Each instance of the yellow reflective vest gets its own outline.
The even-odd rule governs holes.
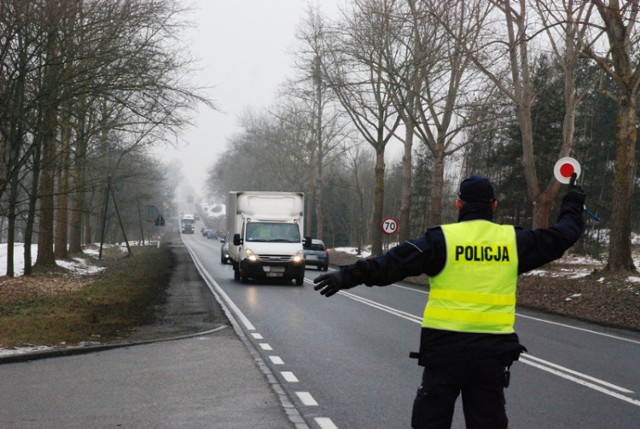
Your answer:
[[[505,334],[514,332],[517,277],[518,277],[518,260],[514,226],[500,225],[484,220],[473,220],[442,226],[446,243],[447,257],[446,264],[441,272],[430,279],[430,290],[429,297],[424,313],[422,326],[437,329],[464,332]]]

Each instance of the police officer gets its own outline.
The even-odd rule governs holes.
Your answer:
[[[514,330],[517,276],[561,257],[580,237],[584,228],[582,215],[586,195],[573,179],[562,202],[558,221],[552,227],[530,230],[491,222],[497,206],[493,187],[487,178],[473,175],[462,182],[455,203],[458,210],[458,223],[441,225],[430,229],[420,238],[406,241],[378,257],[359,261],[352,265],[341,267],[339,271],[317,277],[315,289],[328,298],[341,290],[364,284],[368,286],[392,284],[406,277],[426,273],[429,277],[430,295],[424,312],[419,353],[411,353],[424,368],[422,381],[413,404],[412,428],[447,429],[451,427],[455,403],[460,392],[467,429],[507,429],[508,421],[505,409],[504,388],[508,386],[510,366],[525,349]]]

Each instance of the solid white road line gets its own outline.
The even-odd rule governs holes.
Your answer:
[[[517,312],[517,317],[520,317],[548,324],[559,326],[570,329],[576,330],[614,339],[632,343],[640,345],[640,341],[632,339],[619,336],[596,331],[588,329],[557,322],[547,320],[531,316],[523,315]]]
[[[371,300],[362,297],[348,292],[340,291],[338,293],[347,297],[353,300],[358,301],[370,306],[389,313],[413,322],[420,324],[422,323],[422,318],[406,312],[393,308]]]
[[[636,406],[640,407],[640,400],[635,399],[610,390],[605,388],[562,372],[551,368],[550,367],[526,360],[526,357],[521,357],[520,361],[529,365],[579,384],[620,400],[624,401]]]
[[[525,318],[543,323],[559,326],[569,329],[576,330],[614,339],[632,343],[635,344],[640,344],[639,340],[632,339],[588,329],[574,326],[567,324],[547,320],[531,316],[520,314],[522,313],[517,313],[517,317]],[[397,284],[393,284],[388,286],[390,286],[423,294],[429,295],[429,291],[420,289],[415,287],[409,287]],[[311,284],[313,284],[313,280],[305,280]]]
[[[520,361],[523,363],[545,371],[571,381],[637,406],[640,406],[640,401],[610,390],[612,389],[625,393],[634,393],[633,391],[607,382],[591,376],[566,368],[554,363],[527,354],[521,356]],[[373,308],[378,309],[418,324],[422,324],[422,318],[380,303],[375,301],[370,300],[345,291],[339,291],[338,294],[369,306]]]
[[[623,393],[634,393],[633,391],[622,387],[620,387],[602,380],[570,369],[557,364],[552,363],[528,354],[526,354],[521,356],[526,359],[530,359],[550,367],[558,369],[565,372],[587,380],[589,380],[601,385],[607,387],[617,390]]]
[[[198,271],[205,277],[206,282],[205,282],[211,291],[218,299],[219,302],[221,299],[232,312],[242,323],[248,331],[255,331],[255,328],[248,319],[241,311],[204,267],[197,255],[188,244],[186,247],[190,254],[195,264],[199,267]]]

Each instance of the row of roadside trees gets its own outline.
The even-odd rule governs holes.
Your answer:
[[[177,36],[187,23],[181,21],[182,12],[173,0],[3,0],[0,4],[0,197],[3,235],[9,243],[7,274],[13,275],[13,242],[38,243],[36,269],[55,266],[55,260],[81,251],[83,244],[101,240],[103,218],[110,224],[115,223],[114,210],[119,207],[126,224],[139,226],[141,204],[168,207],[173,187],[164,180],[167,171],[149,155],[154,146],[175,142],[178,130],[188,122],[186,115],[196,102],[211,104],[184,80],[190,64]],[[25,246],[25,274],[31,273],[31,246]],[[180,174],[172,171],[169,179],[176,180]],[[116,206],[106,204],[108,198],[118,202]]]
[[[637,171],[637,99],[640,77],[638,54],[638,1],[462,0],[354,0],[347,3],[340,17],[331,21],[313,6],[299,29],[299,43],[294,60],[299,74],[284,84],[281,98],[269,111],[248,113],[242,120],[243,131],[230,140],[228,150],[210,170],[211,193],[242,189],[304,190],[307,195],[307,231],[334,244],[371,244],[373,254],[381,253],[384,242],[380,224],[385,215],[399,218],[401,241],[431,225],[453,220],[447,204],[463,174],[486,174],[496,183],[502,202],[500,220],[539,228],[551,224],[562,186],[552,176],[555,160],[571,154],[583,163],[582,183],[589,192],[589,202],[604,216],[597,229],[608,229],[608,270],[635,270],[631,253],[634,193]],[[388,148],[399,141],[404,151],[389,169]]]

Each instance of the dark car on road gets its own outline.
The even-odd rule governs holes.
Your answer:
[[[322,240],[318,239],[312,239],[311,245],[304,247],[305,266],[314,266],[318,269],[322,270],[327,271],[329,266],[329,256],[328,251],[325,246]]]
[[[228,232],[225,236],[220,239],[221,243],[222,243],[221,250],[221,263],[223,264],[227,264],[231,262],[228,244],[229,236]]]

